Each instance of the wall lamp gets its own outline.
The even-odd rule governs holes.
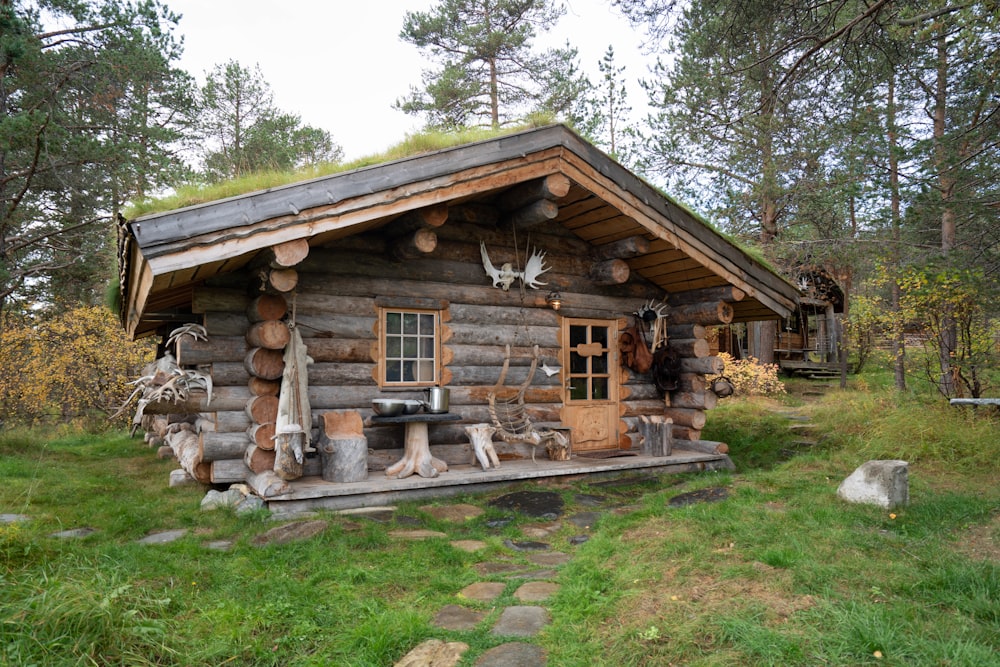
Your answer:
[[[561,308],[563,301],[562,294],[558,291],[552,291],[547,295],[546,300],[547,305],[553,309],[553,310],[557,311]]]

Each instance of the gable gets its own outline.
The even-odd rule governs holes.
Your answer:
[[[120,253],[123,288],[123,323],[133,337],[151,333],[168,321],[188,321],[193,288],[210,278],[242,269],[264,249],[305,238],[312,247],[333,246],[345,238],[391,225],[404,225],[421,216],[445,221],[470,216],[494,216],[498,225],[562,226],[599,252],[638,239],[637,248],[622,259],[630,270],[671,295],[730,286],[746,296],[733,303],[735,322],[787,317],[796,303],[796,289],[690,213],[563,126],[550,126],[174,211],[145,216],[126,223]],[[518,193],[553,178],[569,186],[526,223],[515,218],[527,208]]]

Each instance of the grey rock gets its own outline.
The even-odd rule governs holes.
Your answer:
[[[559,584],[543,581],[531,581],[520,586],[514,593],[514,597],[523,602],[541,602],[556,594],[560,589]]]
[[[71,529],[58,532],[51,534],[50,537],[63,539],[80,538],[84,538],[98,531],[95,529],[88,527],[80,527],[82,528]]]
[[[324,520],[314,520],[289,523],[274,528],[254,538],[252,543],[257,546],[264,546],[270,544],[282,544],[311,538],[323,532],[328,526],[328,522]]]
[[[526,555],[529,561],[536,565],[546,567],[553,567],[563,565],[571,560],[571,555],[561,552],[536,552]]]
[[[550,549],[550,545],[542,542],[532,541],[520,541],[516,542],[508,539],[504,541],[504,545],[508,548],[513,550],[522,552],[535,551],[544,551]]]
[[[486,602],[492,601],[501,595],[506,588],[506,584],[497,582],[477,582],[466,587],[458,593],[459,597],[475,601]]]
[[[908,484],[908,462],[900,460],[873,460],[865,463],[857,469],[840,484],[837,493],[838,497],[848,502],[875,505],[886,508],[909,505]]]
[[[587,529],[591,529],[596,525],[600,518],[601,514],[598,512],[583,512],[572,515],[567,520],[578,528]]]
[[[249,495],[244,498],[242,502],[237,505],[235,510],[237,514],[244,514],[259,510],[264,509],[266,505],[263,499],[255,495]]]
[[[172,542],[184,537],[187,533],[187,529],[176,529],[154,533],[136,541],[141,544],[164,544]]]
[[[590,535],[577,535],[569,538],[569,543],[574,546],[580,545],[586,542],[590,539]]]
[[[545,608],[536,606],[524,606],[518,605],[505,608],[491,633],[498,636],[509,636],[528,637],[536,635],[550,622],[550,614]]]
[[[447,642],[437,639],[429,639],[417,646],[401,659],[392,667],[453,667],[459,663],[463,654],[468,650],[469,646],[461,642]]]
[[[486,612],[473,610],[457,605],[445,605],[435,616],[433,623],[435,626],[446,630],[459,631],[472,630],[485,618]]]
[[[233,542],[229,540],[215,540],[217,541],[212,541],[205,544],[206,548],[211,550],[224,552],[228,551],[232,548]]]
[[[222,492],[213,489],[208,491],[201,502],[200,506],[203,511],[208,511],[223,508],[234,508],[244,501],[244,495],[238,490],[232,489]]]
[[[29,516],[22,514],[3,513],[5,514],[0,514],[0,524],[6,524],[21,523],[30,520]]]
[[[532,644],[517,642],[510,642],[492,648],[482,654],[475,662],[475,667],[546,667],[546,656],[541,647]]]

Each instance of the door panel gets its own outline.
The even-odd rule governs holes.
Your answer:
[[[573,451],[617,449],[619,412],[618,399],[617,321],[563,318],[561,334],[564,376],[564,394],[561,421],[570,428]]]

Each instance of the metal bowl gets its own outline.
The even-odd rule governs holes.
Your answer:
[[[397,399],[372,399],[372,406],[374,411],[377,416],[388,417],[394,417],[403,414],[407,402]]]
[[[422,402],[418,400],[414,400],[405,400],[404,405],[403,414],[409,415],[418,413],[423,406]]]

